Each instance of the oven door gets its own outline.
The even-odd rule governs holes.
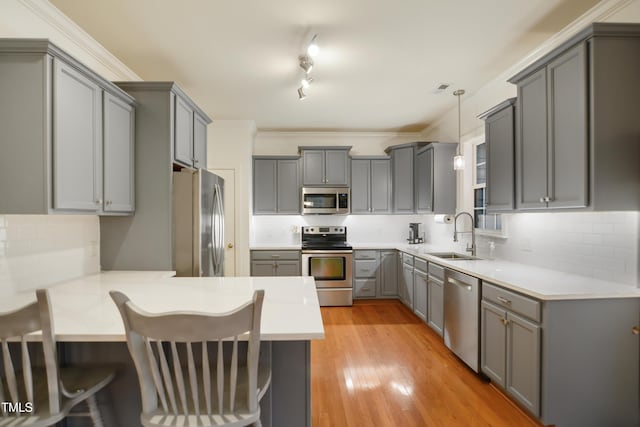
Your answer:
[[[341,251],[337,250],[333,251],[323,250],[306,250],[302,252],[302,276],[313,276],[315,280],[317,288],[352,288],[352,251]]]

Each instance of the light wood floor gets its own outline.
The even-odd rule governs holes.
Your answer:
[[[490,385],[482,380],[447,349],[439,336],[396,300],[371,301],[356,301],[353,307],[322,307],[326,339],[311,342],[312,381],[312,423],[314,427],[323,426],[337,427],[346,426],[450,426],[539,427],[538,423],[523,413]]]

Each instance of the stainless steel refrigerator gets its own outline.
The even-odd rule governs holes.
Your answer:
[[[224,276],[224,214],[223,205],[224,179],[208,171],[200,169],[196,170],[184,169],[173,173],[174,249],[174,265],[178,276]]]

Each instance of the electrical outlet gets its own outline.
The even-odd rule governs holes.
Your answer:
[[[523,251],[527,252],[531,252],[532,250],[532,246],[531,239],[529,238],[524,238],[520,239],[520,249]]]

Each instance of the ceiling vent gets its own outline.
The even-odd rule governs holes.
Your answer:
[[[445,91],[450,85],[446,83],[441,83],[434,89],[433,89],[432,93],[437,94],[439,94]]]

